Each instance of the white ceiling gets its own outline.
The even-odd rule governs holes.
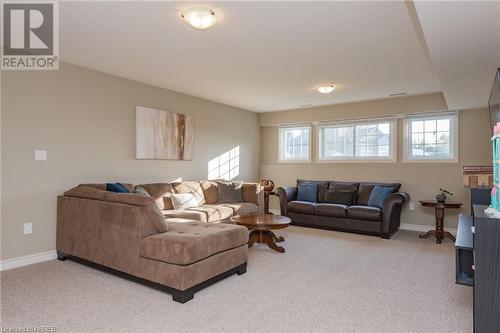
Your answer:
[[[207,4],[217,12],[218,24],[206,31],[195,30],[180,19],[181,10],[194,6],[181,2],[60,2],[60,59],[71,63],[253,111],[262,112],[296,108],[303,104],[323,105],[382,98],[394,93],[416,94],[446,90],[445,97],[452,96],[455,68],[462,68],[463,61],[482,63],[480,59],[453,60],[454,66],[449,66],[448,57],[464,57],[464,52],[448,52],[435,44],[458,36],[434,37],[433,30],[443,28],[438,22],[441,16],[418,4],[418,16],[422,22],[425,38],[433,41],[429,47],[432,63],[423,38],[407,5],[402,2],[218,2],[214,5]],[[332,82],[338,86],[335,92],[328,95],[319,94],[314,89],[318,84]],[[456,29],[460,21],[447,16],[446,24]],[[481,57],[483,52],[467,52],[467,57]],[[462,73],[474,76],[474,67]],[[476,98],[484,105],[484,93]],[[470,20],[467,26],[478,24],[477,20]],[[452,4],[438,10],[445,13]],[[483,43],[477,46],[483,49],[487,43]]]
[[[472,108],[486,105],[495,75],[496,69],[500,67],[500,1],[448,2],[415,1],[415,6],[428,47],[434,68],[440,80],[447,104],[450,109]]]

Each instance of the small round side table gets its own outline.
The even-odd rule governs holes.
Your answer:
[[[434,233],[436,238],[436,243],[440,244],[444,238],[446,236],[455,241],[455,237],[450,233],[444,230],[444,212],[445,208],[450,209],[459,209],[463,204],[459,202],[451,201],[447,201],[443,203],[432,200],[422,200],[420,202],[422,206],[435,208],[436,226],[435,230],[431,230],[424,234],[419,236],[419,238],[427,238]]]

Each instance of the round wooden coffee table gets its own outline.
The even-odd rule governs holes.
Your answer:
[[[248,246],[249,248],[256,242],[261,243],[265,243],[272,249],[283,254],[285,252],[284,248],[275,244],[278,242],[283,242],[285,239],[281,236],[277,236],[270,230],[280,229],[288,227],[291,222],[290,218],[284,216],[264,214],[265,215],[257,214],[251,214],[247,215],[238,215],[231,218],[230,221],[236,224],[247,227],[250,231]]]

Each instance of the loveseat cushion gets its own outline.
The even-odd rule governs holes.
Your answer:
[[[347,205],[337,204],[321,203],[314,206],[313,212],[314,210],[314,215],[324,216],[337,217],[346,217],[347,215],[347,211],[345,210],[349,207]]]
[[[223,204],[223,205],[232,209],[233,211],[233,215],[244,215],[258,213],[258,207],[256,204],[248,202],[242,202],[238,203],[231,203]]]
[[[221,252],[242,246],[248,242],[248,237],[249,233],[247,228],[238,225],[220,224],[212,224],[193,221],[184,223],[168,223],[169,231],[164,233],[151,236],[142,239],[140,247],[140,252],[142,257],[178,265],[189,265]]]
[[[301,201],[291,201],[287,203],[287,208],[289,212],[291,212],[303,214],[307,214],[312,215],[313,213],[314,206],[318,205],[316,203]]]
[[[382,217],[382,211],[381,209],[377,207],[361,206],[351,206],[347,208],[347,217],[351,219],[367,220],[376,221],[381,221]]]
[[[217,222],[221,221],[226,220],[233,216],[234,213],[232,208],[227,206],[224,204],[205,204],[198,207],[189,208],[185,211],[192,211],[202,213],[205,215],[205,219],[202,221],[211,222]]]

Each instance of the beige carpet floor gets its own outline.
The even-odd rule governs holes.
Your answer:
[[[82,265],[71,261],[52,261],[2,272],[1,277],[1,312],[2,326],[55,325],[58,332],[339,332],[472,332],[472,288],[454,284],[454,249],[451,240],[438,245],[432,239],[422,240],[414,232],[400,231],[390,241],[368,236],[297,227],[291,227],[279,233],[286,237],[286,254],[280,254],[259,245],[250,249],[247,273],[241,276],[234,275],[197,293],[192,301],[182,304],[173,302],[170,295]]]

